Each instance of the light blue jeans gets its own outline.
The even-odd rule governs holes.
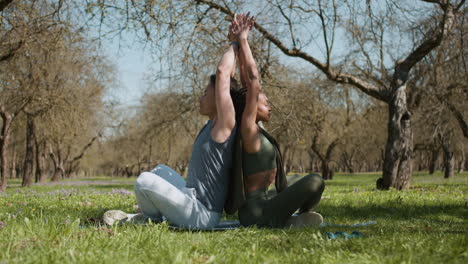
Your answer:
[[[136,181],[135,186],[135,193],[138,204],[143,213],[154,220],[162,220],[163,215],[170,223],[181,227],[188,228],[206,229],[213,228],[219,221],[221,217],[221,213],[209,211],[197,198],[196,190],[193,188],[186,188],[186,182],[179,174],[169,167],[165,165],[159,165],[150,172],[143,172]]]

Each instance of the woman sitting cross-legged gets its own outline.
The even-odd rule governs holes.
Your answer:
[[[253,17],[247,15],[236,16],[231,24],[229,37],[231,41],[239,43],[238,57],[240,68],[241,81],[247,87],[245,106],[242,116],[240,127],[241,144],[239,140],[239,133],[235,145],[235,151],[233,163],[233,170],[228,199],[225,205],[226,213],[234,213],[237,209],[240,222],[243,226],[255,225],[263,227],[314,226],[318,225],[324,221],[321,215],[313,211],[317,207],[325,187],[322,177],[316,174],[307,175],[288,188],[282,165],[282,158],[276,141],[264,130],[258,125],[258,121],[269,122],[271,111],[266,95],[260,92],[259,74],[247,40],[248,35],[254,23]],[[277,196],[269,197],[268,188],[275,181]],[[293,215],[298,208],[299,215]]]

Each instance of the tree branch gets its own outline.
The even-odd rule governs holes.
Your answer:
[[[327,149],[325,158],[326,160],[330,160],[331,156],[332,153],[334,149],[337,145],[339,140],[337,137],[329,146]]]
[[[92,146],[95,141],[99,136],[94,136],[96,137],[93,137],[89,143],[84,146],[81,152],[70,161],[70,163],[72,163],[81,159],[84,155],[87,150],[88,149]]]
[[[441,6],[445,4],[443,3],[439,0],[421,0],[421,1],[429,3],[433,3],[438,4]]]
[[[282,8],[280,3],[278,3],[278,0],[276,1],[276,5],[283,17],[287,20],[291,37],[292,43],[293,43],[293,47],[296,48],[296,42],[295,40],[293,28],[291,20],[284,12]]]
[[[317,145],[318,138],[318,134],[316,134],[313,139],[312,141],[311,150],[316,154],[319,159],[323,162],[325,161],[325,157],[322,156],[318,148],[318,143]]]
[[[24,42],[22,41],[21,41],[17,43],[17,45],[8,51],[7,54],[3,55],[0,55],[0,62],[5,61],[13,57],[18,50],[23,46]]]
[[[372,84],[353,75],[334,71],[334,69],[327,67],[327,65],[309,54],[298,49],[291,49],[285,46],[279,39],[274,36],[267,30],[259,24],[256,21],[254,26],[261,34],[278,48],[286,55],[292,57],[298,57],[312,64],[321,71],[326,74],[329,79],[338,83],[349,84],[354,86],[366,94],[382,101],[386,102],[390,99],[385,90],[375,86]],[[206,0],[194,0],[199,4],[205,4],[230,16],[233,16],[233,12],[230,10],[216,3]]]
[[[4,10],[13,0],[0,0],[0,12]]]
[[[328,70],[330,67],[330,60],[331,50],[329,46],[326,28],[326,25],[325,20],[323,15],[323,11],[321,3],[321,1],[320,0],[318,1],[319,7],[319,11],[318,15],[320,19],[322,27],[322,31],[325,45],[326,49],[326,63]]]
[[[435,48],[440,45],[444,36],[453,28],[455,17],[453,6],[451,4],[447,4],[444,8],[444,13],[443,18],[438,27],[436,31],[433,32],[429,38],[428,38],[421,44],[402,61],[397,63],[395,70],[395,74],[398,74],[400,78],[405,82],[412,67],[422,59],[430,52]],[[440,1],[421,0],[423,1],[441,4]]]
[[[448,105],[447,106],[454,116],[459,124],[465,138],[468,138],[468,127],[467,123],[464,119],[464,117],[462,113],[457,109],[456,109],[454,105],[449,102],[444,102]]]
[[[437,98],[441,103],[446,105],[447,107],[451,112],[457,121],[461,130],[462,130],[463,134],[465,138],[468,138],[468,125],[463,115],[448,99],[444,99],[443,97],[437,96]],[[449,85],[448,89],[452,88],[456,86],[456,84],[450,86],[452,86],[451,88]]]
[[[457,11],[463,6],[466,1],[467,0],[461,0],[457,7],[456,8]]]

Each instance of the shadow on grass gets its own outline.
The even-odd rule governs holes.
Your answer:
[[[358,206],[342,205],[339,206],[326,204],[326,205],[319,206],[318,211],[334,218],[346,218],[355,217],[359,219],[365,218],[370,219],[382,218],[391,220],[404,221],[411,219],[426,219],[432,221],[431,217],[444,216],[449,216],[456,217],[460,219],[466,219],[466,206],[462,205],[414,205],[405,207],[401,205],[397,206],[395,204],[387,203],[386,204],[374,205],[362,205]]]
[[[397,230],[404,233],[432,232],[455,234],[466,234],[467,228],[464,222],[466,211],[465,206],[461,205],[425,205],[406,207],[388,203],[381,205],[362,205],[358,206],[342,205],[341,206],[324,204],[323,206],[319,206],[318,211],[325,216],[325,221],[340,224],[351,224],[371,220],[377,220],[377,227],[389,230]],[[63,205],[57,208],[41,208],[39,201],[28,204],[28,208],[23,208],[22,213],[17,217],[24,218],[22,217],[35,218],[31,213],[31,208],[36,208],[36,213],[40,208],[41,212],[41,217],[63,219],[64,223],[71,221],[76,218],[80,218],[80,226],[83,228],[90,228],[104,226],[102,219],[104,213],[108,210],[122,210],[128,213],[135,213],[128,205],[123,207],[117,206],[112,208],[94,203],[94,206],[77,209],[76,204]],[[224,215],[223,220],[237,220],[235,215]],[[336,229],[336,227],[327,227],[325,231],[329,229]],[[344,227],[339,227],[339,229],[348,230]],[[71,220],[67,220],[70,214]],[[327,220],[328,217],[334,220]]]

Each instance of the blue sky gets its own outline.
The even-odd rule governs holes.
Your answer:
[[[145,80],[145,76],[150,73],[152,62],[150,49],[137,41],[132,41],[127,38],[119,42],[118,38],[111,40],[104,39],[101,44],[101,49],[110,61],[115,67],[116,82],[117,86],[109,90],[107,95],[109,98],[116,99],[124,105],[133,106],[139,104],[140,98],[148,89],[147,81]]]

